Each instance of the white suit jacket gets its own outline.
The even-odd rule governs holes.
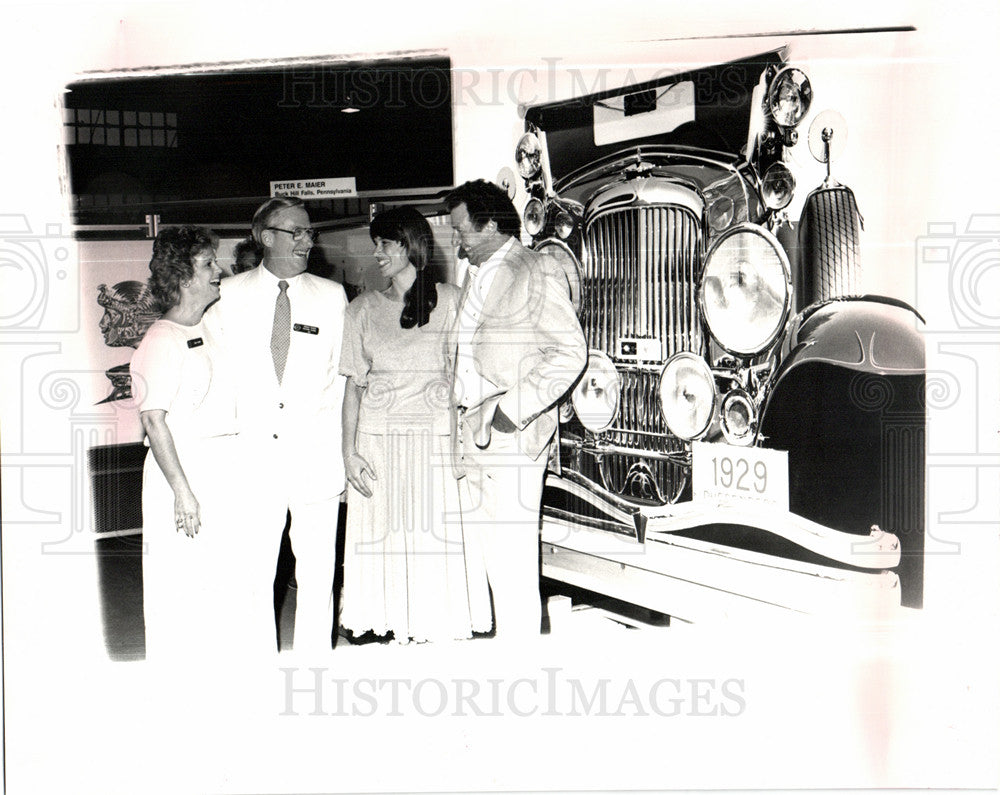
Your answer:
[[[335,497],[346,488],[341,446],[341,416],[345,378],[338,373],[347,296],[340,284],[304,272],[288,282],[292,327],[288,357],[280,386],[276,378],[270,346],[278,280],[262,267],[222,280],[221,299],[206,312],[205,321],[218,337],[234,372],[237,390],[237,419],[241,436],[251,443],[277,490],[284,493],[290,502],[315,502]]]
[[[471,340],[475,370],[500,393],[471,410],[465,421],[473,423],[477,445],[487,447],[491,436],[491,424],[498,406],[519,429],[519,448],[532,459],[537,459],[552,439],[558,423],[556,406],[577,381],[587,362],[586,341],[571,301],[569,287],[564,271],[552,257],[529,250],[516,240],[497,270],[484,301],[480,321]]]

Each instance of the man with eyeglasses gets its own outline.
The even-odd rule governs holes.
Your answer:
[[[221,337],[235,381],[240,435],[257,464],[260,478],[245,486],[246,499],[253,501],[258,522],[244,531],[245,544],[234,554],[233,565],[253,565],[260,588],[252,608],[260,617],[260,632],[270,632],[274,644],[273,580],[287,511],[291,513],[290,537],[295,558],[297,583],[294,645],[296,652],[319,653],[330,651],[333,628],[333,582],[336,564],[336,541],[339,501],[346,485],[341,452],[341,411],[345,380],[338,373],[346,296],[341,285],[305,272],[316,234],[302,200],[277,195],[262,205],[253,216],[252,237],[264,249],[260,266],[222,281],[220,301],[206,314],[206,321]]]

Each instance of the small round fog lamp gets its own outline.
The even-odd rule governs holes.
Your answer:
[[[787,166],[781,163],[775,163],[766,170],[762,184],[762,191],[765,204],[773,210],[779,210],[784,208],[791,202],[796,183],[794,176]]]
[[[556,233],[559,238],[565,240],[571,235],[575,226],[573,218],[567,211],[560,211],[556,216],[554,224],[554,228]]]
[[[544,207],[541,201],[537,199],[532,199],[526,204],[523,215],[525,231],[533,237],[539,234],[543,230],[545,221],[545,214]]]
[[[729,196],[722,195],[713,200],[709,206],[708,211],[708,217],[711,228],[717,232],[723,231],[732,223],[735,212],[735,206],[733,201]]]
[[[755,436],[756,414],[753,404],[748,395],[743,390],[734,390],[724,397],[721,408],[721,427],[726,441],[731,444],[745,446],[751,444]]]

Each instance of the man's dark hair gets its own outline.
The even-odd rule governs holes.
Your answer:
[[[513,204],[504,189],[493,183],[481,179],[467,182],[453,189],[445,198],[446,207],[451,211],[461,204],[465,204],[474,228],[480,231],[491,219],[496,222],[498,230],[501,234],[520,239],[521,221]]]

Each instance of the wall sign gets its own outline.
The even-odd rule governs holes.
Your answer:
[[[323,178],[303,180],[275,181],[270,182],[270,193],[272,197],[279,194],[304,199],[327,199],[351,197],[357,197],[356,181],[354,177],[344,177],[340,178]]]

